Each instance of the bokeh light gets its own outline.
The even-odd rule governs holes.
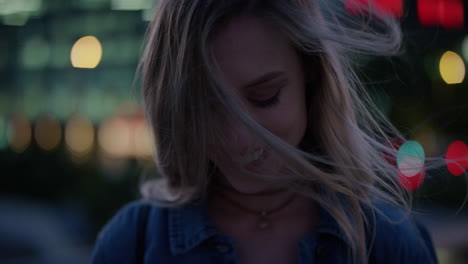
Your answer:
[[[14,1],[0,1],[0,15],[8,15],[22,13],[34,13],[40,10],[42,6],[42,0],[16,0]]]
[[[366,9],[374,9],[383,14],[399,18],[402,16],[404,7],[403,0],[346,0],[345,5],[348,12],[354,15],[358,15],[366,13]]]
[[[16,14],[6,15],[2,17],[2,20],[3,24],[11,26],[24,26],[28,21],[30,17],[29,14],[23,13],[18,13]]]
[[[468,167],[468,146],[462,141],[458,140],[451,143],[446,151],[447,167],[450,173],[456,176],[463,174]]]
[[[16,153],[20,153],[26,150],[30,144],[32,132],[31,131],[31,125],[28,119],[24,116],[18,114],[11,118],[8,126],[7,135],[8,141],[11,149]]]
[[[421,25],[426,26],[432,26],[437,25],[439,21],[438,14],[438,0],[418,0],[417,3],[418,17],[421,24]]]
[[[106,8],[108,4],[108,0],[81,0],[73,2],[75,3],[73,4],[80,7],[80,8],[87,9],[91,10],[100,9]]]
[[[100,62],[102,57],[102,47],[100,41],[96,37],[92,36],[85,36],[76,41],[71,50],[71,62],[73,67],[80,68],[90,68],[88,69],[96,68]]]
[[[40,69],[46,67],[49,62],[51,52],[49,43],[42,37],[38,36],[33,36],[27,40],[21,51],[21,62],[23,67],[27,69]]]
[[[132,132],[128,122],[122,117],[115,117],[115,118],[108,120],[103,123],[99,129],[98,134],[98,141],[99,145],[105,153],[111,156],[120,157],[127,157],[131,149]]]
[[[130,1],[126,0],[111,0],[111,9],[114,10],[140,10],[151,9],[152,5],[154,1],[152,0],[134,0]]]
[[[422,169],[425,157],[424,150],[419,142],[410,140],[402,144],[399,149],[397,156],[397,166],[403,171],[405,175],[409,176],[414,175],[420,170]],[[414,166],[409,166],[413,164]]]
[[[468,62],[468,36],[465,36],[465,37],[462,43],[462,54],[466,62],[467,60]]]
[[[398,178],[401,185],[407,190],[412,191],[417,189],[421,186],[424,181],[426,172],[424,168],[423,169],[413,176],[409,177],[405,175],[399,170],[398,173]]]
[[[154,142],[151,131],[148,125],[144,120],[143,117],[135,127],[134,132],[134,153],[136,157],[145,158],[149,158],[152,156],[153,152],[153,142]]]
[[[65,142],[67,148],[73,156],[78,158],[82,158],[88,155],[91,151],[94,145],[94,129],[93,125],[90,120],[79,116],[77,116],[70,119],[67,123],[65,130]]]
[[[465,71],[466,73],[465,65],[461,57],[457,53],[450,51],[446,51],[442,56],[440,60],[439,67],[440,73],[444,81],[448,84],[457,84],[462,83],[465,77]]]
[[[51,117],[47,116],[46,117],[42,117],[37,120],[34,131],[34,137],[39,147],[44,150],[49,151],[55,149],[59,144],[61,140],[62,135],[61,126],[59,122]]]
[[[424,150],[419,142],[410,140],[411,141],[407,141],[401,145],[398,151],[397,158],[398,174],[400,182],[406,189],[413,190],[419,187],[422,183],[424,179],[425,173],[424,163],[425,155]]]
[[[463,2],[460,0],[418,0],[417,4],[418,16],[421,25],[426,26],[435,26],[440,25],[447,29],[453,29],[462,28],[464,24],[464,11]]]
[[[439,0],[439,14],[440,24],[446,29],[456,29],[463,28],[464,22],[464,11],[463,2],[460,0]]]
[[[2,16],[4,25],[20,26],[25,25],[29,18],[29,17],[33,16],[35,17],[42,12],[43,8],[42,0],[12,0],[8,1],[6,0],[2,0],[0,3],[0,16]]]
[[[0,150],[1,150],[5,149],[8,145],[7,134],[7,123],[5,118],[1,116],[0,117]]]

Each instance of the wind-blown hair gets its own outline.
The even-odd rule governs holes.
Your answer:
[[[291,189],[316,201],[336,219],[352,247],[353,256],[366,264],[367,254],[366,234],[370,225],[365,214],[366,208],[372,208],[373,200],[382,200],[401,207],[409,208],[410,195],[399,185],[397,168],[386,160],[382,152],[394,158],[396,150],[389,146],[390,138],[404,139],[372,101],[355,73],[352,57],[357,54],[378,55],[393,55],[398,54],[402,37],[398,23],[371,7],[362,6],[373,19],[371,23],[362,17],[351,17],[345,11],[342,2],[328,0],[160,0],[153,20],[147,33],[146,47],[138,69],[142,72],[144,104],[148,120],[154,134],[156,152],[154,156],[157,167],[164,181],[152,180],[145,182],[141,188],[143,197],[150,200],[168,200],[166,206],[178,206],[206,197],[216,170],[209,156],[227,151],[219,127],[225,120],[235,119],[256,135],[265,147],[274,152],[288,165],[283,175],[258,175],[266,179],[287,181]],[[234,16],[241,13],[249,13],[266,20],[286,36],[301,57],[306,76],[310,79],[306,86],[306,98],[308,109],[308,126],[299,148],[295,148],[263,127],[249,116],[222,81],[212,50],[214,36]],[[161,193],[169,194],[171,198],[163,197]]]

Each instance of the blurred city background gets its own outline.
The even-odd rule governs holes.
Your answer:
[[[0,0],[0,263],[87,263],[98,231],[115,212],[126,203],[139,197],[138,186],[143,179],[157,174],[151,158],[152,143],[142,110],[138,84],[133,82],[146,28],[154,13],[155,0]],[[460,160],[461,167],[450,164],[437,170],[402,172],[400,176],[403,185],[414,192],[416,216],[430,228],[441,264],[468,263],[468,181],[463,172],[468,166],[468,88],[465,78],[465,65],[468,60],[468,26],[465,19],[468,4],[461,0],[369,0],[401,21],[405,38],[402,56],[389,58],[359,57],[359,72],[377,104],[411,141],[398,145],[401,152],[420,148],[418,155],[426,157],[444,157]],[[345,9],[354,14],[360,13],[349,1],[345,1]]]

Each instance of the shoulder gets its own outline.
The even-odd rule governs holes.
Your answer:
[[[373,211],[370,215],[370,219],[371,227],[368,240],[371,250],[371,257],[376,261],[373,263],[409,263],[413,264],[422,263],[437,263],[437,260],[431,237],[425,226],[415,219],[411,213],[382,202],[375,202]]]
[[[145,234],[148,222],[160,222],[164,221],[165,208],[154,206],[148,203],[140,201],[135,201],[125,205],[115,214],[101,230],[98,234],[93,252],[92,261],[93,264],[114,263],[134,263],[139,257],[139,246],[145,238]]]

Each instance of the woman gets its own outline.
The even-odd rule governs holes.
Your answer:
[[[135,202],[122,209],[100,233],[93,256],[93,263],[413,263],[437,263],[432,243],[425,228],[408,215],[408,197],[396,180],[397,170],[381,153],[395,154],[395,150],[386,146],[389,131],[393,137],[402,137],[371,102],[352,70],[350,56],[354,52],[385,55],[397,52],[401,37],[397,24],[372,8],[366,11],[378,17],[381,33],[358,27],[357,18],[348,19],[334,1],[302,0],[160,0],[155,18],[149,28],[147,43],[140,67],[143,74],[144,101],[148,119],[152,126],[156,143],[155,159],[162,177],[142,185],[143,201]]]

